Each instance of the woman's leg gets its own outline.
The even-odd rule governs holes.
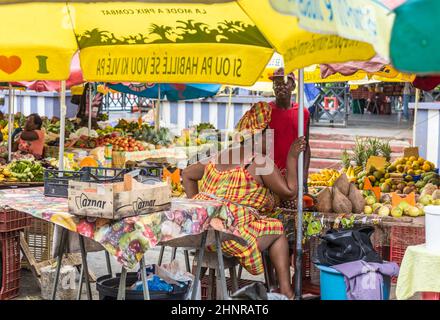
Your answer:
[[[257,241],[258,247],[261,252],[269,248],[269,255],[272,262],[276,271],[281,293],[285,295],[290,298],[294,295],[293,290],[291,285],[290,272],[289,252],[288,243],[287,239],[284,234],[279,235],[269,235],[258,238]]]

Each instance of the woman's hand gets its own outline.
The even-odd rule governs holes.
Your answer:
[[[292,156],[296,158],[298,157],[300,153],[305,151],[307,146],[307,145],[306,137],[304,136],[301,137],[300,137],[292,143],[289,153]]]

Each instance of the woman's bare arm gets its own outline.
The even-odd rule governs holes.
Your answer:
[[[306,147],[305,138],[302,137],[293,143],[288,154],[286,165],[287,169],[286,177],[282,176],[279,170],[270,158],[265,156],[260,156],[255,159],[257,169],[265,168],[265,170],[273,168],[273,170],[269,170],[268,174],[261,174],[260,176],[265,186],[284,200],[290,200],[296,198],[298,189],[297,172],[297,162],[299,153],[304,151]],[[258,171],[255,172],[258,176]]]
[[[201,180],[204,174],[205,169],[206,165],[205,165],[200,162],[198,162],[194,164],[189,166],[182,171],[182,183],[186,194],[188,198],[192,198],[193,197],[197,194],[199,193],[198,186],[198,181]]]

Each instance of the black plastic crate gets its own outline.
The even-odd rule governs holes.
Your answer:
[[[129,171],[125,169],[98,167],[85,167],[78,171],[47,170],[44,173],[44,195],[50,197],[55,197],[68,198],[68,189],[69,181],[96,182],[119,182],[123,181],[123,175]]]
[[[147,184],[161,181],[161,178],[157,176],[155,172],[142,168],[125,169],[117,168],[95,167],[85,167],[78,171],[45,170],[44,175],[44,195],[50,197],[55,197],[68,198],[68,191],[69,181],[76,181],[96,183],[107,183],[122,182],[126,173],[138,170],[135,176],[139,176],[138,181]]]

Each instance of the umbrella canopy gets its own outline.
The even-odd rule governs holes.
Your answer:
[[[32,81],[28,82],[24,81],[20,82],[13,82],[12,85],[16,85],[25,87],[28,89],[40,92],[60,91],[61,85],[59,81],[37,80],[39,81]],[[84,81],[79,60],[79,55],[75,54],[71,62],[69,78],[66,81],[66,88],[70,88],[82,84]]]
[[[108,87],[116,91],[153,99],[164,99],[166,95],[167,100],[171,101],[186,100],[209,97],[216,95],[222,85],[210,84],[149,84],[133,83],[129,84],[121,83],[116,84],[107,84]]]
[[[300,28],[295,17],[280,14],[273,9],[268,0],[257,1],[247,0],[231,1],[212,4],[198,3],[201,1],[184,1],[178,4],[174,1],[136,2],[98,2],[91,3],[63,2],[14,4],[2,5],[0,12],[0,80],[6,81],[41,80],[60,80],[69,78],[70,59],[79,49],[81,66],[86,81],[185,83],[218,83],[250,86],[256,81],[275,51],[283,54],[286,67],[290,70],[316,63],[370,59],[375,53],[371,45],[357,41],[344,39],[337,36],[311,33]]]
[[[436,0],[354,0],[348,1],[326,0],[318,0],[312,5],[304,1],[276,0],[270,0],[273,7],[280,12],[298,17],[300,26],[310,31],[329,34],[336,34],[349,39],[354,39],[372,44],[378,54],[390,61],[397,70],[409,73],[427,74],[440,72],[440,60],[432,53],[440,51],[440,38],[437,31],[440,27],[440,1]]]

